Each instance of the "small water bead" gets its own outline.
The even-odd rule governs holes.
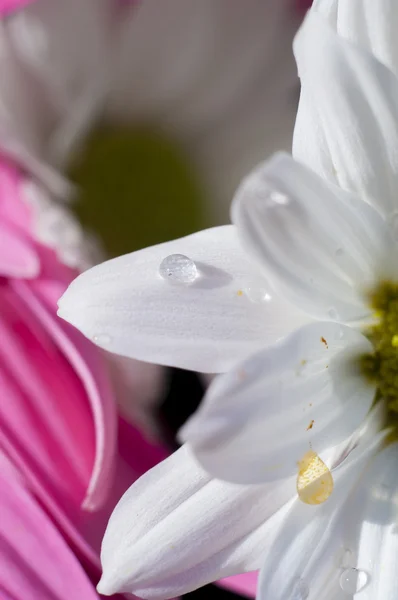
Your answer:
[[[244,288],[244,291],[249,299],[254,303],[259,303],[269,302],[272,298],[265,288],[260,287],[253,285],[251,285]]]
[[[172,254],[163,259],[159,268],[159,274],[165,279],[173,283],[184,284],[188,284],[193,282],[197,278],[198,274],[197,268],[195,262],[187,256],[180,254]]]
[[[291,595],[292,600],[305,600],[308,598],[309,594],[309,587],[305,580],[301,578],[297,578],[293,586],[292,595],[292,597]]]
[[[363,590],[367,583],[368,579],[368,575],[364,571],[354,568],[349,568],[344,570],[340,577],[340,586],[343,591],[348,594],[354,594],[359,592]]]

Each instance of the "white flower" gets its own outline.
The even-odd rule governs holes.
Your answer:
[[[397,443],[385,446],[385,421],[393,415],[396,390],[395,328],[398,324],[394,302],[398,302],[396,220],[398,152],[398,82],[394,74],[371,55],[340,37],[312,10],[296,40],[295,51],[302,83],[302,97],[295,142],[296,158],[313,163],[324,179],[287,155],[279,155],[257,169],[240,185],[231,213],[235,226],[211,230],[108,262],[77,278],[60,303],[60,313],[89,336],[105,330],[109,349],[131,355],[206,370],[223,370],[253,350],[264,348],[214,381],[200,410],[181,432],[190,443],[132,487],[116,508],[104,539],[102,592],[131,591],[148,598],[167,598],[231,573],[263,566],[259,594],[264,600],[333,599],[352,596],[360,590],[363,600],[395,600],[398,539],[396,535]],[[188,255],[196,264],[199,274],[191,284],[163,281],[157,273],[161,259],[175,253]],[[372,294],[375,304],[385,290],[389,295],[376,331],[389,345],[375,347],[360,331],[373,312],[366,298]],[[382,363],[371,384],[365,367],[359,368],[360,354],[373,360],[376,350]],[[376,386],[385,394],[368,416]],[[301,501],[295,493],[297,464],[302,458],[297,483]],[[330,7],[332,15],[333,2],[317,3],[317,8]],[[293,327],[297,331],[274,343]],[[206,471],[231,483],[210,478]]]
[[[209,189],[209,198],[218,200],[210,206],[213,220],[225,222],[227,201],[240,178],[260,156],[279,147],[289,148],[294,119],[296,78],[289,46],[300,17],[292,9],[290,0],[249,0],[244,3],[228,0],[170,0],[160,3],[155,0],[120,3],[116,0],[38,0],[0,22],[0,71],[5,82],[0,92],[0,142],[2,147],[22,161],[44,181],[56,195],[66,195],[68,188],[57,170],[49,167],[64,168],[72,149],[79,145],[96,121],[110,120],[148,124],[179,142],[187,152]]]

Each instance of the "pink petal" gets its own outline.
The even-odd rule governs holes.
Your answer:
[[[25,488],[22,481],[12,469],[2,453],[0,459],[0,589],[5,598],[22,598],[26,600],[68,600],[72,597],[77,600],[98,600],[97,593],[78,562],[67,545],[46,515]]]
[[[19,456],[23,458],[26,468],[35,472],[52,491],[54,496],[77,510],[84,498],[91,473],[95,452],[95,439],[90,408],[86,394],[77,376],[48,333],[21,295],[13,289],[11,284],[3,281],[0,285],[0,333],[2,341],[0,345],[0,383],[1,395],[8,401],[0,403],[0,414],[1,432],[12,444]]]
[[[0,18],[5,16],[32,3],[35,0],[0,0]]]
[[[31,221],[29,209],[27,205],[21,197],[21,187],[23,183],[23,177],[21,171],[13,161],[0,155],[0,213],[1,221],[5,220],[10,223],[26,232],[29,237]]]
[[[242,595],[249,598],[255,598],[257,589],[258,572],[250,572],[238,575],[237,575],[223,579],[217,582],[220,586],[231,591]]]
[[[33,245],[26,237],[26,239],[13,227],[5,222],[0,222],[0,276],[6,277],[25,278],[32,278],[37,276],[40,271],[40,265],[38,257]]]
[[[13,287],[27,304],[37,320],[53,341],[79,377],[87,395],[87,399],[90,404],[95,431],[95,455],[90,478],[83,504],[86,509],[95,510],[103,503],[112,484],[112,470],[116,447],[116,408],[110,387],[105,365],[97,349],[76,330],[63,322],[47,308],[41,295],[40,279],[28,284],[22,281],[13,282]]]

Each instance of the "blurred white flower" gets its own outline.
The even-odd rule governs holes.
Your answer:
[[[48,169],[48,164],[62,168],[68,161],[71,150],[79,145],[97,119],[148,124],[179,142],[193,161],[210,191],[209,197],[217,200],[210,205],[213,220],[225,222],[228,199],[240,178],[259,158],[279,147],[289,148],[296,106],[295,95],[297,87],[295,68],[291,53],[291,41],[298,24],[299,14],[290,0],[249,0],[245,2],[226,0],[178,0],[117,3],[113,0],[68,0],[38,0],[24,9],[17,11],[0,25],[0,70],[4,82],[0,95],[0,139],[2,146],[22,159],[58,194],[65,192],[56,174]]]

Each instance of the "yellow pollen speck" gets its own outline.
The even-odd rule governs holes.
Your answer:
[[[334,484],[332,476],[330,471],[326,465],[314,451],[309,450],[299,462],[299,470],[297,480],[297,492],[301,501],[307,504],[313,505],[317,505],[326,501],[332,493]]]
[[[243,296],[243,291],[242,290],[238,290],[237,293],[238,296]]]
[[[392,337],[391,344],[392,346],[396,348],[398,347],[398,335],[396,334]]]
[[[311,420],[307,428],[307,431],[312,429],[315,421],[313,420]]]
[[[324,344],[327,349],[328,349],[328,344],[325,338],[322,336],[320,339],[320,341]]]

